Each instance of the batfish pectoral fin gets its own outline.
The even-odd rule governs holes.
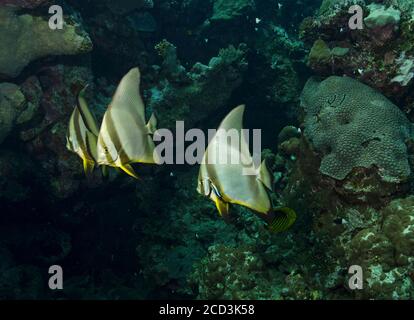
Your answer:
[[[154,134],[157,129],[158,120],[157,119],[154,113],[153,113],[150,118],[147,124],[148,131],[150,134]]]
[[[273,209],[274,210],[270,213],[271,215],[271,219],[268,224],[268,227],[271,232],[276,233],[282,232],[288,230],[295,222],[297,217],[296,213],[293,209],[286,207],[280,207]]]
[[[84,171],[85,173],[88,178],[91,177],[93,171],[95,166],[95,164],[94,162],[89,160],[85,158],[83,160],[83,165]]]
[[[210,196],[211,198],[214,202],[221,217],[227,217],[229,214],[229,203],[226,202],[215,194],[213,191]]]
[[[121,165],[120,168],[121,169],[125,172],[132,177],[136,179],[139,179],[138,175],[135,172],[131,165],[127,164],[123,164],[125,165]]]

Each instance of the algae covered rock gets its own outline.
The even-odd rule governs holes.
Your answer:
[[[264,263],[260,256],[253,252],[248,247],[242,248],[235,248],[223,245],[214,245],[209,248],[207,256],[203,258],[195,269],[193,276],[197,282],[200,299],[275,299],[279,298],[278,286],[271,282],[277,279],[271,277],[272,271],[264,269]]]
[[[33,161],[26,155],[14,152],[4,151],[0,151],[0,202],[7,201],[13,203],[17,203],[25,200],[30,197],[31,193],[33,192],[33,188],[25,181],[26,177],[32,176],[35,169],[33,165]]]
[[[131,12],[131,11],[143,8],[151,8],[155,5],[154,4],[152,0],[116,0],[118,1],[107,0],[103,1],[99,0],[99,2],[103,2],[107,5],[110,10],[116,14],[125,14]]]
[[[6,6],[22,8],[29,9],[36,8],[36,7],[44,5],[49,4],[53,1],[50,0],[2,0],[1,3],[1,5],[6,5]]]
[[[26,102],[25,97],[18,86],[14,84],[10,83],[0,83],[0,142],[1,144],[13,128],[16,123],[16,119],[23,110]]]
[[[394,299],[412,299],[414,286],[412,271],[414,260],[414,252],[413,248],[414,240],[414,218],[413,214],[414,202],[414,197],[410,196],[406,198],[395,199],[380,212],[374,227],[365,229],[361,231],[353,238],[347,251],[350,255],[350,263],[355,263],[361,265],[366,272],[365,281],[366,288],[356,295],[361,298]]]
[[[331,51],[329,47],[326,43],[326,42],[320,39],[318,39],[314,44],[310,52],[309,57],[309,63],[312,64],[318,64],[326,62],[329,62],[331,58]]]
[[[211,20],[230,20],[234,18],[243,15],[247,11],[255,7],[255,3],[251,0],[215,0],[214,5],[214,12]]]
[[[0,77],[17,77],[25,67],[31,62],[40,58],[52,55],[74,55],[91,51],[92,47],[91,41],[86,32],[82,30],[80,26],[68,19],[64,19],[64,24],[63,29],[52,30],[49,26],[48,21],[41,17],[35,16],[28,14],[19,14],[8,8],[0,7],[0,41],[2,45],[0,52]]]
[[[384,211],[385,220],[384,218],[383,228],[384,232],[391,241],[394,247],[394,256],[399,265],[409,265],[414,263],[414,197],[411,196],[404,199],[398,199],[390,203],[390,204]]]
[[[304,89],[301,102],[305,112],[305,135],[321,156],[320,173],[342,181],[355,168],[366,168],[375,167],[383,180],[389,182],[402,182],[407,180],[411,173],[408,154],[407,143],[413,136],[412,125],[401,111],[392,103],[378,92],[363,84],[350,78],[333,76],[321,82],[314,79],[309,80]]]
[[[330,19],[336,15],[340,12],[343,11],[347,12],[349,7],[353,5],[365,5],[366,1],[367,0],[323,0],[317,13],[321,18],[326,19]]]
[[[370,28],[382,27],[389,24],[393,25],[398,26],[401,19],[401,12],[397,9],[390,7],[386,8],[384,5],[376,4],[372,4],[367,7],[370,9],[370,13],[364,20],[367,27]]]
[[[159,120],[161,126],[165,126],[171,128],[175,127],[175,121],[185,119],[187,125],[192,125],[203,120],[221,107],[225,105],[233,93],[240,85],[243,79],[243,75],[247,68],[247,61],[246,59],[247,51],[245,46],[241,45],[237,48],[233,46],[220,50],[218,56],[211,58],[207,65],[198,62],[194,64],[192,68],[188,70],[178,61],[174,46],[168,44],[163,41],[161,46],[156,47],[159,52],[163,52],[162,56],[165,60],[160,71],[165,75],[165,79],[158,82],[150,91],[150,98],[148,103],[148,107],[160,114]]]
[[[407,113],[413,111],[413,93],[409,88],[413,78],[412,71],[412,63],[414,51],[413,41],[414,13],[413,1],[397,0],[376,1],[360,0],[324,0],[318,13],[304,19],[301,26],[300,35],[310,50],[309,65],[319,76],[340,75],[346,75],[362,82],[377,90],[400,105],[405,105]],[[349,25],[352,14],[348,11],[353,4],[361,6],[363,14],[362,29],[353,30]],[[328,53],[327,47],[331,49],[331,59],[315,59],[317,53],[322,52]],[[321,47],[320,38],[324,41],[327,46]],[[324,52],[316,49],[325,48]]]

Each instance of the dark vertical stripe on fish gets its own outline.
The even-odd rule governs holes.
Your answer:
[[[90,140],[88,134],[86,134],[85,137],[85,142],[86,148],[88,155],[90,158],[90,160],[93,160],[96,164],[96,159],[94,158],[90,143],[92,142]]]
[[[123,150],[121,142],[118,133],[115,128],[113,118],[112,120],[111,114],[109,111],[106,115],[106,123],[108,132],[108,136],[109,136],[113,145],[122,164],[126,164],[130,162],[128,157]]]
[[[70,150],[75,151],[74,148],[73,143],[71,138],[74,134],[74,126],[73,119],[74,121],[73,113],[70,118],[68,131],[67,140]]]
[[[74,112],[74,121],[75,137],[82,151],[84,151],[86,148],[82,138],[82,134],[79,121],[80,121],[80,114],[78,108],[76,108]]]

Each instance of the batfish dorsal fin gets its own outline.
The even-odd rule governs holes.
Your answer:
[[[224,119],[221,123],[219,127],[219,129],[229,130],[231,129],[242,130],[243,126],[243,118],[245,107],[245,105],[240,105],[232,110]]]
[[[140,94],[140,72],[138,68],[133,68],[122,79],[119,84],[111,102],[104,116],[98,139],[98,163],[119,167],[132,176],[136,177],[132,170],[125,165],[135,163],[156,163],[154,156],[154,150],[155,146],[149,131],[155,129],[155,116],[150,119],[149,125],[145,121],[145,108],[144,103]]]
[[[131,112],[131,114],[137,114],[145,125],[145,107],[139,91],[141,74],[138,68],[133,68],[124,76],[118,86],[111,103],[111,111],[116,112],[120,108],[125,109],[129,109]]]
[[[225,131],[233,130],[237,130],[239,135],[239,145],[232,146],[232,151],[236,150],[240,155],[239,159],[241,163],[239,164],[246,169],[255,170],[254,165],[252,156],[251,156],[248,143],[246,142],[246,138],[243,131],[243,120],[245,108],[245,105],[240,105],[232,110],[226,117],[219,126],[219,130],[227,130]],[[213,144],[220,143],[224,143],[218,138]]]

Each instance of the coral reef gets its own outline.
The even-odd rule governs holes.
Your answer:
[[[412,178],[413,153],[412,128],[414,97],[412,89],[414,74],[413,1],[323,0],[282,0],[275,2],[264,0],[108,1],[58,1],[64,8],[64,29],[51,31],[47,23],[49,0],[3,0],[0,6],[0,177],[0,298],[5,299],[322,299],[413,299],[414,205]],[[155,111],[161,128],[175,128],[175,120],[184,120],[186,127],[214,128],[229,109],[239,104],[246,104],[246,128],[262,128],[263,156],[274,177],[272,198],[275,205],[289,206],[296,210],[299,219],[287,233],[271,234],[261,219],[245,209],[233,206],[228,220],[219,219],[213,204],[196,194],[197,168],[186,166],[140,166],[141,180],[137,182],[110,169],[107,179],[97,169],[89,180],[84,177],[79,159],[64,148],[67,124],[80,90],[89,84],[86,93],[90,108],[100,122],[120,77],[129,69],[138,65],[142,72],[142,94],[149,113]],[[65,290],[56,293],[47,288],[47,268],[52,264],[62,264],[65,269]],[[360,4],[364,11],[364,30],[348,30],[349,8],[351,4]],[[348,286],[348,267],[360,264],[364,273],[364,290],[351,290]]]
[[[164,58],[160,73],[166,77],[151,88],[148,106],[158,114],[162,114],[160,125],[165,127],[174,128],[176,120],[181,120],[186,119],[186,125],[191,126],[203,120],[218,109],[223,107],[232,95],[233,91],[239,87],[243,79],[243,75],[247,68],[246,54],[246,50],[245,46],[241,45],[237,48],[231,46],[220,51],[218,56],[211,59],[207,66],[201,63],[197,63],[188,71],[181,65],[177,58],[176,49],[172,44],[163,42],[156,46],[159,52]]]
[[[324,1],[318,13],[312,17],[305,18],[301,26],[301,36],[308,46],[313,46],[308,61],[311,68],[319,74],[326,76],[332,74],[340,75],[344,74],[357,79],[380,91],[388,97],[404,105],[411,106],[412,100],[408,87],[411,80],[409,75],[411,67],[409,65],[412,54],[412,34],[411,29],[412,23],[411,16],[412,6],[404,1],[386,1],[382,4],[371,1],[364,1]],[[364,11],[364,28],[360,30],[351,30],[348,25],[349,18],[348,9],[352,4],[360,4]],[[335,48],[341,48],[338,55],[333,53],[339,50]]]
[[[412,196],[405,196],[410,190],[409,185],[411,180],[411,156],[407,152],[410,148],[410,129],[412,125],[398,108],[374,90],[352,79],[332,76],[322,82],[311,78],[303,91],[302,104],[304,111],[303,135],[299,138],[293,135],[293,129],[288,127],[282,133],[281,141],[295,141],[295,162],[284,172],[282,181],[287,185],[283,188],[283,198],[289,205],[295,205],[303,214],[312,216],[312,232],[306,236],[315,242],[314,255],[319,255],[324,264],[319,267],[319,277],[315,278],[314,270],[302,270],[296,275],[309,287],[322,292],[323,297],[331,299],[411,299],[413,292],[411,243],[412,229]],[[405,180],[409,182],[405,187],[398,185],[399,179],[390,184],[383,181],[385,171],[377,173],[383,165],[378,164],[371,168],[355,168],[341,177],[336,176],[323,167],[323,157],[355,144],[359,147],[346,152],[336,163],[340,165],[344,161],[359,161],[359,152],[365,152],[359,143],[365,136],[373,133],[369,124],[381,114],[382,125],[373,129],[379,132],[393,132],[386,129],[389,118],[384,110],[378,114],[377,106],[371,110],[372,114],[364,122],[363,115],[369,108],[367,102],[372,102],[383,101],[382,106],[388,105],[390,114],[394,114],[397,121],[392,125],[397,131],[404,127],[399,121],[405,124],[408,136],[400,139],[404,152],[404,164],[408,171]],[[347,283],[349,277],[348,268],[353,265],[361,266],[364,273],[363,290],[350,290]],[[357,113],[363,123],[351,140],[346,138],[354,125],[353,108],[366,108]],[[280,154],[285,157],[289,156],[282,146],[283,142],[279,146]],[[363,160],[375,157],[375,151],[371,150]],[[376,150],[382,154],[388,147],[381,146]],[[307,113],[312,109],[311,104],[318,112],[311,115]],[[393,137],[390,143],[394,148],[397,144]],[[333,141],[339,145],[329,147],[329,141]],[[398,160],[393,160],[389,165],[398,165]],[[338,121],[344,117],[350,121]],[[334,132],[322,134],[325,130]],[[381,142],[386,135],[381,135]],[[289,289],[296,288],[292,285]]]

